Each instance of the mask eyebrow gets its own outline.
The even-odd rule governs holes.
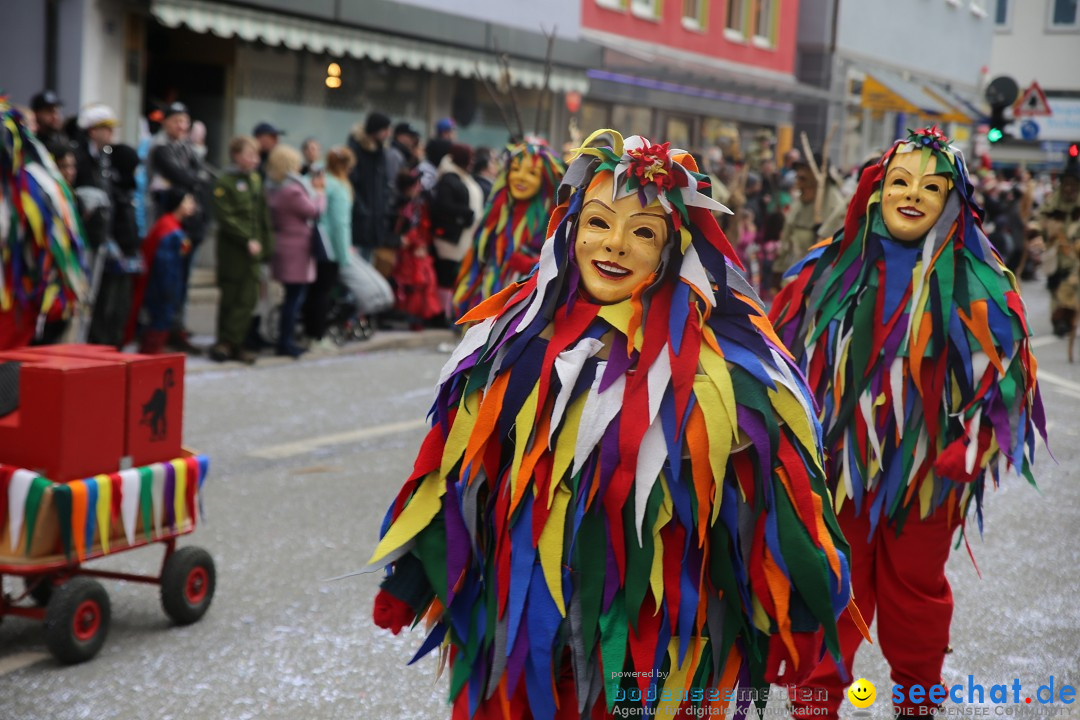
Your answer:
[[[608,206],[602,201],[596,198],[595,198],[588,201],[583,208],[593,203],[597,203],[610,212],[614,213],[615,212],[612,208]]]

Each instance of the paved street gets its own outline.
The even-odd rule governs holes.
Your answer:
[[[422,640],[420,632],[394,637],[373,627],[369,617],[378,577],[369,575],[331,582],[327,579],[361,567],[372,549],[383,512],[409,470],[423,432],[421,424],[439,368],[447,356],[425,347],[264,367],[211,370],[191,375],[186,384],[186,442],[213,459],[204,502],[210,518],[184,543],[205,546],[217,561],[218,587],[213,605],[203,621],[182,629],[169,626],[153,587],[109,582],[114,622],[106,645],[96,660],[76,667],[59,667],[46,654],[40,625],[12,618],[0,625],[0,717],[4,720],[224,718],[445,718],[446,680],[435,682],[436,664],[429,656],[416,667],[404,666]],[[1014,677],[1032,688],[1050,681],[1080,686],[1080,620],[1074,575],[1080,556],[1074,530],[1080,517],[1080,485],[1075,468],[1080,459],[1080,366],[1066,364],[1064,343],[1048,335],[1045,291],[1035,283],[1025,289],[1037,336],[1036,343],[1056,463],[1041,449],[1037,470],[1039,492],[1012,476],[989,499],[985,540],[972,531],[971,546],[983,576],[981,581],[961,545],[949,565],[957,607],[952,647],[945,669],[946,682],[1010,683]],[[891,684],[877,648],[866,648],[855,671],[878,685],[880,713]],[[152,572],[160,557],[150,549],[111,557],[103,567]]]

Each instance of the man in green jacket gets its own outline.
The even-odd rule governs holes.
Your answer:
[[[255,363],[255,354],[245,349],[244,344],[258,299],[261,264],[269,258],[272,250],[271,223],[260,177],[256,171],[259,163],[258,144],[250,136],[240,136],[231,140],[229,148],[232,165],[222,173],[213,191],[213,203],[218,226],[217,251],[217,275],[220,292],[217,328],[217,341],[209,355],[217,362],[233,359],[249,364]]]

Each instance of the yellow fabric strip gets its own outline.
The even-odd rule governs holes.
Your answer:
[[[571,491],[564,485],[553,481],[551,485],[558,486],[549,516],[540,536],[538,548],[543,573],[550,593],[562,617],[566,617],[566,610],[563,597],[561,572],[563,565],[563,542],[567,508],[571,497]]]
[[[424,528],[428,526],[441,507],[441,498],[445,493],[445,483],[436,471],[426,476],[398,518],[395,520],[377,546],[368,564],[373,564],[412,539]]]

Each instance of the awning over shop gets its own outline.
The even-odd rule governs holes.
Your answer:
[[[940,116],[940,120],[946,122],[952,122],[966,124],[974,124],[974,118],[964,110],[959,102],[946,96],[946,94],[931,86],[925,86],[923,89],[930,97],[938,101],[946,108],[946,112]]]
[[[889,112],[900,112],[929,117],[936,120],[945,120],[944,116],[950,113],[951,109],[933,97],[922,88],[891,73],[876,70],[867,74],[862,86],[861,106],[869,110]]]
[[[477,74],[493,82],[501,80],[501,69],[491,53],[382,34],[367,30],[294,17],[202,0],[152,0],[151,13],[164,25],[175,28],[183,26],[200,33],[212,33],[220,37],[236,37],[249,42],[259,41],[272,45],[332,55],[365,58],[395,66],[466,77]],[[557,92],[587,92],[590,83],[584,72],[552,66],[548,88]],[[528,88],[544,87],[544,66],[539,63],[512,58],[511,73],[513,83]]]

